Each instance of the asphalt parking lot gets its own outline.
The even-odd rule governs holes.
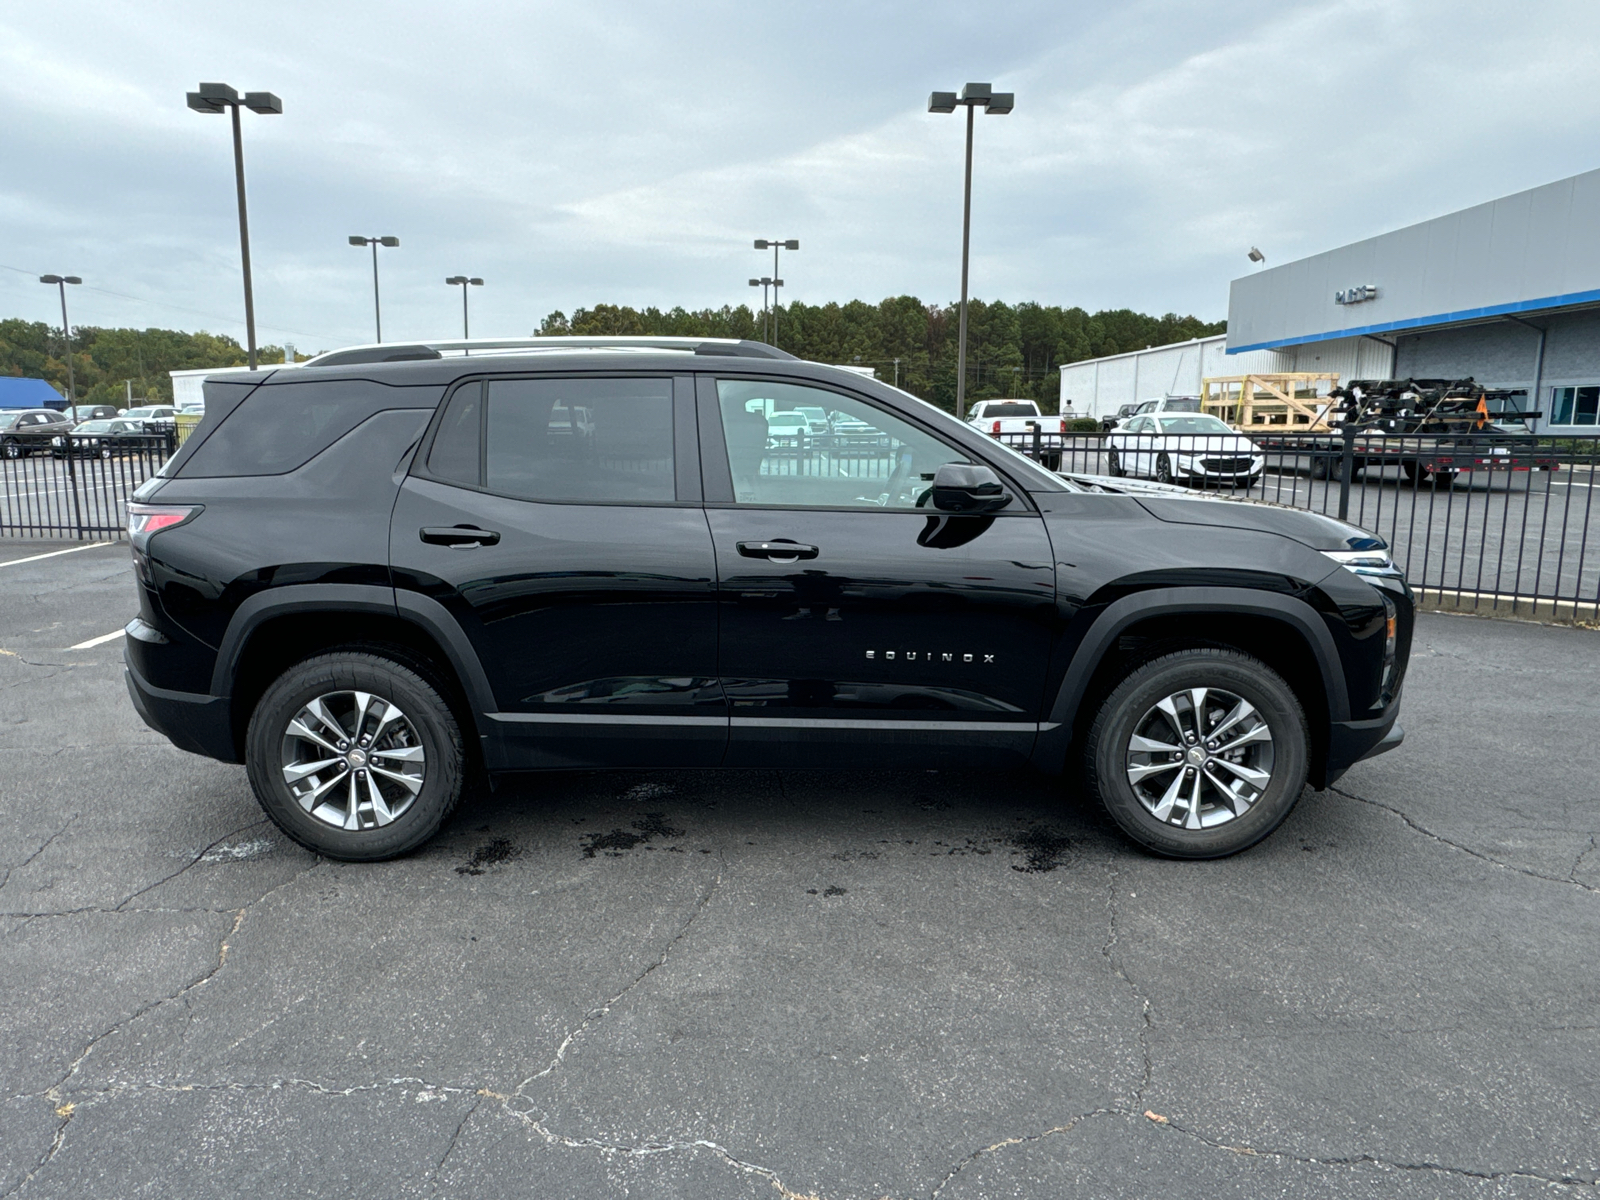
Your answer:
[[[1229,862],[1172,864],[1139,853],[1051,780],[944,773],[644,772],[533,777],[474,799],[425,851],[398,863],[357,866],[322,861],[284,841],[261,816],[240,769],[183,754],[143,727],[126,700],[115,636],[133,608],[125,545],[20,562],[62,546],[6,540],[0,559],[0,1196],[897,1197],[1593,1197],[1600,1185],[1600,776],[1593,768],[1600,633],[1457,617],[1422,617],[1403,712],[1407,744],[1304,800],[1273,839]]]

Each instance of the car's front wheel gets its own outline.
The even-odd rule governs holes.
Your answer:
[[[1085,745],[1085,769],[1090,789],[1127,836],[1156,853],[1175,858],[1206,859],[1234,854],[1261,841],[1285,819],[1305,786],[1309,760],[1309,735],[1302,707],[1285,681],[1265,664],[1234,649],[1194,648],[1168,654],[1138,666],[1114,688],[1099,709]]]
[[[1173,473],[1171,463],[1168,455],[1163,453],[1158,456],[1156,464],[1156,478],[1158,482],[1165,484],[1173,484]]]
[[[0,445],[0,452],[5,458],[14,460],[23,457],[26,453],[26,449],[15,439],[5,439]]]
[[[246,766],[254,792],[269,817],[291,839],[320,854],[341,860],[368,861],[392,858],[412,850],[430,838],[457,804],[462,790],[464,749],[459,725],[443,695],[443,685],[410,666],[378,654],[352,650],[327,652],[294,665],[269,686],[252,713],[247,735]]]
[[[1107,451],[1107,469],[1110,476],[1117,477],[1123,477],[1127,474],[1122,464],[1117,450],[1113,448]]]

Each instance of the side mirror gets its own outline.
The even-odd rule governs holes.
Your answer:
[[[981,514],[997,511],[1009,505],[1013,498],[990,468],[980,465],[951,462],[939,467],[934,477],[931,496],[933,507],[944,512]]]

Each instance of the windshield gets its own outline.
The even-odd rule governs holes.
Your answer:
[[[820,407],[801,407],[793,410],[804,415],[808,420],[815,421],[826,421],[826,412]]]
[[[114,423],[104,419],[81,422],[74,432],[81,433],[97,433],[109,431],[113,428]]]
[[[775,412],[767,418],[769,425],[796,426],[807,424],[806,419],[801,412],[793,410]]]
[[[1162,431],[1169,434],[1233,434],[1233,430],[1219,419],[1208,415],[1194,415],[1177,417],[1160,417],[1159,421]]]
[[[0,414],[0,429],[9,428],[15,424],[20,414],[11,413],[6,414]]]

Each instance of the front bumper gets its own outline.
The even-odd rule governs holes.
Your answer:
[[[1398,698],[1381,717],[1369,720],[1334,722],[1329,726],[1329,743],[1322,778],[1311,782],[1320,790],[1331,786],[1354,764],[1383,754],[1400,746],[1404,738],[1404,731],[1398,722],[1399,703]]]
[[[149,727],[165,736],[179,749],[232,763],[243,762],[234,740],[228,698],[158,688],[148,683],[137,673],[125,649],[125,678],[134,708]]]

